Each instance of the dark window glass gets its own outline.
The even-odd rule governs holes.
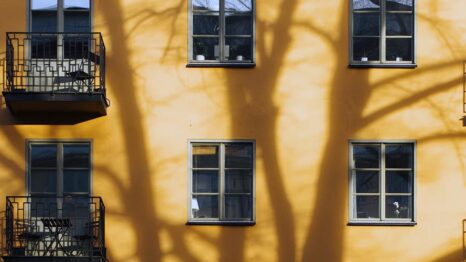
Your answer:
[[[193,37],[193,59],[196,60],[202,61],[203,60],[214,60],[219,58],[219,53],[218,49],[219,41],[218,37]]]
[[[228,60],[235,61],[252,60],[252,38],[250,37],[227,37],[226,39],[225,54],[225,58]]]
[[[218,218],[218,196],[205,196],[197,195],[193,197],[191,206],[192,208],[192,213],[194,218]]]
[[[57,170],[53,169],[47,170],[41,170],[43,169],[37,170],[33,169],[30,171],[31,181],[30,180],[31,185],[30,192],[45,193],[56,193],[57,191]]]
[[[253,159],[253,147],[249,144],[225,144],[225,168],[251,168]]]
[[[227,219],[232,219],[251,218],[252,214],[251,215],[252,209],[252,204],[251,197],[248,195],[226,195],[225,200],[225,215]]]
[[[48,197],[37,195],[32,195],[31,200],[30,212],[32,217],[57,217],[58,213],[57,204],[57,198],[55,197]]]
[[[386,17],[387,25],[386,34],[390,36],[393,35],[410,36],[412,35],[413,25],[413,16],[410,14],[387,14]]]
[[[196,193],[216,193],[218,192],[219,184],[218,179],[219,181],[218,172],[219,171],[201,170],[195,170],[197,171],[193,171],[193,192]]]
[[[380,34],[380,15],[378,14],[354,14],[353,18],[354,20],[353,24],[354,22],[353,32],[354,36],[379,36]]]
[[[34,168],[56,168],[57,166],[57,149],[56,145],[32,145],[30,154],[31,160],[31,167]]]
[[[378,218],[380,217],[379,212],[379,196],[356,196],[356,208],[357,218]]]
[[[229,170],[225,171],[225,192],[228,193],[252,193],[252,170]]]
[[[64,170],[63,173],[64,192],[67,193],[79,192],[82,193],[87,193],[90,191],[89,188],[89,171],[87,170]]]
[[[375,171],[356,171],[356,193],[378,193],[380,188],[379,183],[379,172]]]
[[[379,38],[377,37],[368,38],[362,37],[355,37],[353,40],[353,59],[356,61],[361,61],[365,62],[370,61],[378,61],[380,56],[379,53]]]
[[[88,145],[64,145],[63,151],[64,155],[64,167],[89,168],[90,164],[90,149]]]
[[[386,145],[385,151],[386,157],[386,167],[389,168],[412,168],[413,166],[413,146],[409,144],[401,144],[397,145]]]
[[[386,212],[385,216],[388,218],[411,218],[412,216],[412,197],[410,196],[387,196],[386,199]]]
[[[386,192],[389,193],[412,193],[412,172],[408,171],[387,171],[386,174]]]
[[[200,15],[195,14],[194,16],[193,14],[193,34],[196,35],[218,35],[220,27],[219,26],[219,18],[218,14],[214,15]]]
[[[192,151],[193,159],[193,168],[218,168],[219,164],[219,150],[218,146],[193,146],[193,153]]]
[[[91,31],[90,26],[90,21],[89,12],[76,11],[70,12],[66,12],[65,10],[64,15],[64,31],[67,32],[89,32]]]
[[[353,152],[355,167],[358,168],[378,168],[379,166],[380,152],[380,146],[376,145],[355,145],[353,148]]]
[[[252,33],[252,17],[249,15],[237,15],[229,13],[225,13],[225,34],[228,35],[251,35]]]
[[[86,196],[70,195],[66,195],[63,199],[63,216],[69,218],[83,218],[81,219],[74,219],[72,221],[73,226],[73,230],[82,230],[81,226],[86,226],[80,223],[87,222],[82,219],[89,219],[89,206],[90,208],[89,198]]]
[[[413,0],[387,0],[386,3],[386,9],[389,11],[412,11],[413,9]]]

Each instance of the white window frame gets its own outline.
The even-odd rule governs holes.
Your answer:
[[[226,140],[228,139],[216,140],[198,140],[190,139],[188,142],[188,187],[187,216],[188,220],[187,224],[194,225],[247,225],[255,225],[256,189],[256,144],[255,140],[244,139]],[[224,152],[225,144],[241,144],[239,143],[251,144],[253,152],[252,181],[251,218],[247,218],[231,220],[225,219],[223,218],[224,214],[224,199],[225,173],[224,166],[225,156]],[[220,172],[219,183],[219,198],[218,203],[219,207],[219,218],[193,218],[192,211],[192,198],[193,192],[192,188],[193,184],[192,179],[192,161],[193,157],[192,152],[193,145],[212,145],[219,146],[220,149],[219,156],[221,163],[219,167]]]
[[[353,59],[353,17],[354,13],[353,6],[353,0],[349,0],[350,4],[349,25],[349,63],[350,67],[372,67],[405,68],[416,68],[416,41],[417,37],[416,16],[416,10],[417,0],[413,0],[413,11],[388,11],[388,13],[403,13],[407,14],[412,13],[413,18],[412,31],[412,61],[386,61],[386,47],[385,40],[388,38],[409,38],[404,36],[388,36],[387,38],[386,31],[386,0],[380,0],[380,24],[379,47],[379,61],[359,61]],[[364,11],[360,11],[360,13],[364,13]]]
[[[228,60],[224,60],[224,54],[225,50],[223,49],[225,40],[225,9],[225,0],[219,0],[219,30],[219,60],[210,60],[200,61],[196,60],[193,56],[193,13],[192,0],[188,0],[188,62],[187,67],[244,67],[248,68],[251,67],[255,67],[256,37],[256,0],[251,0],[252,10],[252,27],[251,60],[240,61]]]
[[[416,225],[416,212],[417,208],[416,201],[416,192],[417,194],[416,185],[416,174],[417,170],[416,161],[416,150],[417,146],[416,140],[349,140],[348,145],[349,150],[348,159],[349,197],[348,196],[349,210],[349,221],[348,225],[389,225],[412,226]],[[385,176],[386,172],[385,161],[385,145],[389,145],[392,144],[399,144],[412,145],[413,149],[413,164],[410,170],[412,173],[412,218],[385,218],[385,199],[386,195],[385,188]],[[379,170],[380,174],[379,179],[379,210],[380,218],[357,218],[354,211],[356,207],[355,200],[356,198],[354,172],[355,170],[353,158],[353,145],[380,145],[381,149],[379,159]],[[410,168],[406,168],[407,171]]]

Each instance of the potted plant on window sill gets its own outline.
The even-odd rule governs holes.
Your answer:
[[[194,59],[198,61],[204,61],[207,55],[207,47],[204,43],[200,42],[195,42],[194,45],[194,52],[195,56]]]

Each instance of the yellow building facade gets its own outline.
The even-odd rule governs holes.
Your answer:
[[[254,4],[254,65],[244,68],[222,66],[186,66],[195,55],[190,52],[190,1],[120,0],[108,1],[94,0],[91,6],[92,32],[100,32],[105,43],[106,98],[111,101],[105,115],[72,122],[55,121],[55,113],[25,119],[12,113],[4,102],[0,111],[0,206],[5,210],[7,196],[28,196],[28,142],[33,141],[66,141],[85,140],[91,143],[91,195],[102,197],[105,204],[105,237],[106,255],[109,261],[268,261],[463,261],[463,221],[466,217],[466,127],[461,119],[464,115],[463,62],[466,58],[466,4],[462,1],[430,0],[415,1],[414,62],[409,68],[351,67],[351,1],[256,0]],[[188,224],[192,206],[190,168],[193,141],[237,141],[254,141],[253,223],[246,225],[209,224],[205,225]],[[353,224],[350,214],[354,204],[350,178],[353,141],[373,141],[379,143],[394,141],[412,141],[414,148],[411,218],[408,224]],[[26,0],[0,2],[0,48],[3,60],[7,55],[6,32],[29,32],[29,4]],[[8,233],[4,226],[2,242],[6,248]],[[2,82],[7,86],[7,74],[4,68]]]

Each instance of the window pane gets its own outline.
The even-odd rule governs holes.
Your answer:
[[[379,59],[379,39],[378,37],[372,38],[357,37],[353,38],[353,59],[356,61],[378,61]]]
[[[218,56],[218,51],[219,39],[216,37],[193,37],[193,59],[196,60],[202,61],[203,60],[213,60],[218,59],[219,55]]]
[[[57,32],[57,12],[55,11],[32,11],[32,32]]]
[[[412,35],[413,23],[413,16],[409,14],[388,14],[386,15],[387,27],[386,31],[387,35],[399,35],[408,36]]]
[[[247,195],[229,195],[225,196],[225,217],[228,219],[252,218],[251,212],[252,208],[251,209],[252,205],[251,197]]]
[[[87,170],[64,170],[63,173],[64,192],[70,193],[77,192],[89,192],[89,171]]]
[[[89,56],[89,50],[90,50],[89,46],[91,42],[90,38],[88,37],[67,37],[63,39],[64,58],[75,59],[87,59]],[[76,64],[76,69],[69,69],[72,71],[78,69],[80,65],[80,63]]]
[[[235,15],[230,13],[226,13],[225,20],[225,24],[226,35],[251,35],[252,33],[252,20],[251,16],[247,15]]]
[[[247,12],[252,10],[252,1],[250,0],[225,0],[225,10],[228,11],[234,11]]]
[[[413,0],[387,0],[386,5],[386,9],[389,11],[412,11],[413,9]]]
[[[227,37],[226,39],[225,54],[225,58],[228,60],[235,61],[252,60],[252,38],[248,37]]]
[[[192,150],[193,162],[193,168],[217,168],[219,164],[219,150],[218,146],[193,146]]]
[[[89,145],[64,145],[64,167],[73,167],[88,168],[90,165],[90,150]]]
[[[32,169],[30,173],[31,192],[40,193],[56,193],[57,191],[57,172],[55,169],[47,170],[36,170]]]
[[[196,35],[218,35],[219,33],[219,18],[218,14],[216,15],[193,15],[193,34]]]
[[[31,10],[56,10],[57,8],[57,0],[32,0]]]
[[[412,197],[410,196],[387,196],[386,199],[386,217],[389,218],[411,218],[412,216]]]
[[[206,10],[215,11],[219,11],[219,0],[192,0],[193,10]]]
[[[77,217],[84,218],[88,218],[89,216],[89,200],[88,196],[76,196],[68,195],[63,198],[63,216],[66,217],[71,217],[75,218]],[[74,227],[76,223],[73,223]],[[79,222],[77,221],[72,221],[75,222]]]
[[[408,171],[387,171],[386,174],[386,192],[389,193],[411,193],[412,191],[412,172]]]
[[[356,217],[359,218],[378,218],[380,217],[379,212],[379,197],[377,196],[356,196]]]
[[[353,0],[353,9],[356,10],[362,11],[373,10],[378,10],[380,7],[379,0]]]
[[[385,154],[386,154],[386,158],[385,160],[387,169],[388,168],[412,168],[413,166],[413,147],[411,144],[407,144],[403,145],[402,144],[398,145],[386,145]]]
[[[225,144],[225,168],[252,168],[253,164],[253,148],[251,144]]]
[[[91,31],[90,27],[90,23],[89,12],[83,12],[79,11],[81,12],[64,12],[64,31],[67,32],[89,32]]]
[[[56,145],[32,145],[30,154],[31,158],[31,167],[38,167],[55,168],[57,165],[57,149]]]
[[[377,145],[354,145],[353,148],[353,156],[355,168],[378,168],[379,166],[380,147]]]
[[[252,174],[252,170],[229,170],[225,171],[225,189],[226,193],[251,193],[252,191],[252,180],[253,182]]]
[[[56,217],[57,215],[57,198],[55,197],[46,197],[34,196],[33,194],[31,201],[31,216],[34,217]]]
[[[356,193],[378,193],[379,191],[379,172],[375,171],[356,171]]]
[[[203,196],[197,195],[199,196],[193,196],[191,208],[192,206],[192,214],[193,218],[218,218],[218,196]]]
[[[41,58],[52,59],[56,58],[57,54],[57,38],[53,36],[52,37],[44,36],[32,36],[31,41],[31,57],[34,58]]]
[[[195,170],[197,171],[193,171],[193,192],[196,193],[214,193],[218,192],[218,171],[217,171]]]
[[[355,36],[379,36],[380,34],[380,15],[378,14],[354,14],[353,19],[353,32]]]
[[[412,41],[410,38],[396,39],[392,39],[387,39],[386,41],[387,55],[386,60],[391,61],[411,61],[412,59]]]
[[[90,5],[89,0],[64,0],[64,8],[67,9],[89,9],[90,7]]]

